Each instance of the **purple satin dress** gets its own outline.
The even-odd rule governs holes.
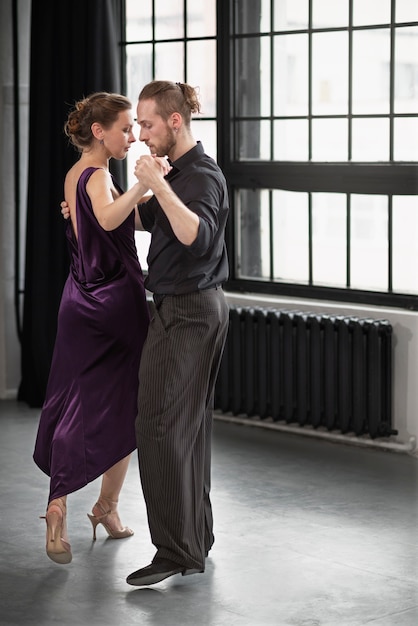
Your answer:
[[[78,241],[68,219],[67,232],[71,258],[70,272],[64,287],[58,317],[58,327],[45,401],[41,413],[34,453],[34,460],[41,470],[51,477],[49,500],[74,492],[97,478],[136,448],[134,425],[137,411],[138,371],[142,347],[146,337],[149,319],[142,274],[137,255],[134,238],[134,212],[118,228],[110,232],[103,230],[95,218],[86,188],[87,181],[97,168],[87,168],[80,177],[77,188],[77,204],[76,208],[78,235]]]

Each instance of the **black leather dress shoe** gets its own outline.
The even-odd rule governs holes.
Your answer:
[[[186,575],[202,572],[204,570],[188,569],[168,559],[156,558],[151,564],[134,572],[127,577],[126,582],[131,585],[136,586],[145,586],[154,584],[160,582],[169,577],[179,573]]]

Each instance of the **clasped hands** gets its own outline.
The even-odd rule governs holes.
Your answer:
[[[134,174],[138,181],[147,186],[147,188],[152,190],[154,184],[159,182],[172,169],[167,159],[165,158],[154,155],[142,155],[136,162]]]

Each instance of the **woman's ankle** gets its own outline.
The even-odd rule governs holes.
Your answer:
[[[118,504],[118,499],[107,496],[103,494],[100,494],[98,500],[99,505],[100,505],[108,511],[112,512],[117,510]]]

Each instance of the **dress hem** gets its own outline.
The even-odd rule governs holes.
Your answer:
[[[67,493],[62,493],[58,492],[51,497],[51,493],[48,502],[54,499],[72,494],[86,486],[88,484],[96,480],[112,467],[116,464],[121,461],[127,456],[133,453],[138,447],[135,446],[125,453],[123,453],[117,457],[114,461],[107,465],[102,469],[95,473],[92,477],[84,478],[82,482],[79,483],[79,485],[68,489]],[[50,471],[43,467],[34,459],[34,461],[38,468],[45,474],[50,477]]]

